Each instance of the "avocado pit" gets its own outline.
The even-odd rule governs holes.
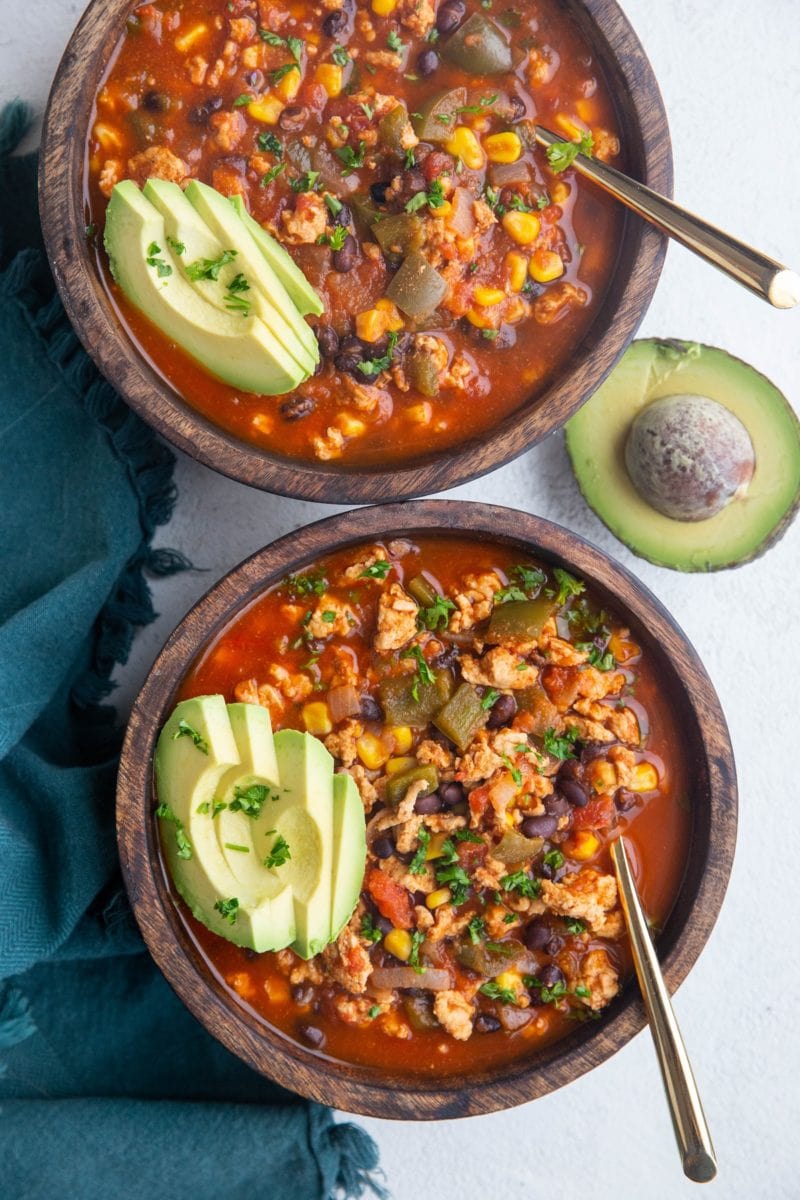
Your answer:
[[[740,420],[722,404],[705,396],[692,394],[676,394],[656,399],[639,412],[632,424],[625,445],[625,464],[632,483],[641,497],[661,514],[679,521],[696,522],[713,517],[735,498],[744,494],[755,470],[755,453],[749,433]]]

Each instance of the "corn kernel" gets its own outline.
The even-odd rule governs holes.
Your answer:
[[[257,997],[257,988],[251,976],[245,972],[236,972],[231,975],[226,976],[226,981],[231,988],[244,999],[252,1001]],[[288,999],[288,984],[286,990]]]
[[[658,773],[652,763],[644,761],[639,763],[634,767],[631,779],[627,785],[628,789],[635,792],[644,792],[656,790],[659,784]]]
[[[448,836],[446,832],[440,832],[432,835],[426,851],[425,860],[430,861],[441,857],[443,852],[443,846]]]
[[[553,251],[538,247],[534,252],[529,265],[529,273],[534,280],[540,283],[550,282],[560,277],[564,272],[564,264],[559,255]]]
[[[452,205],[449,201],[445,201],[441,202],[438,207],[429,209],[430,215],[442,219],[444,219],[450,215],[452,211]]]
[[[405,411],[406,418],[413,423],[420,425],[425,425],[429,424],[433,414],[433,407],[429,401],[424,401],[408,407]]]
[[[410,751],[413,741],[413,732],[411,728],[407,726],[392,726],[388,728],[387,733],[393,738],[395,751],[400,754],[406,754]]]
[[[582,829],[576,831],[564,845],[569,856],[579,861],[585,861],[591,859],[600,848],[600,840],[591,830]]]
[[[208,31],[206,24],[200,23],[191,28],[175,39],[174,44],[179,53],[184,54]]]
[[[640,655],[641,651],[639,646],[634,642],[615,631],[611,636],[608,647],[614,658],[618,664],[623,665]]]
[[[572,117],[564,113],[558,113],[554,119],[554,124],[573,141],[579,141],[583,135],[587,132],[586,126],[581,122],[577,121]]]
[[[261,413],[256,413],[251,420],[251,424],[259,433],[266,434],[270,433],[274,426],[274,420],[269,414]]]
[[[538,236],[541,228],[541,221],[535,213],[526,213],[513,210],[504,214],[501,221],[503,227],[512,239],[521,245],[528,245],[534,242]]]
[[[494,328],[492,318],[483,309],[472,307],[465,314],[468,321],[474,326],[481,329],[489,329]]]
[[[356,314],[355,325],[356,336],[360,339],[372,343],[378,341],[386,331],[386,314],[375,308]]]
[[[391,758],[386,762],[385,767],[386,773],[390,776],[410,770],[417,766],[417,760],[414,756],[403,755]]]
[[[303,80],[301,71],[299,69],[288,72],[276,85],[276,90],[281,99],[286,102],[293,100],[300,88]]]
[[[520,977],[516,972],[510,971],[506,971],[495,977],[495,981],[499,987],[516,992],[520,986]]]
[[[451,893],[450,889],[446,887],[437,889],[428,894],[425,901],[426,905],[429,909],[434,910],[444,904],[449,902],[451,898]]]
[[[597,107],[593,100],[585,98],[581,98],[576,101],[575,107],[579,118],[590,126],[597,115]]]
[[[483,307],[490,307],[498,304],[505,299],[505,292],[501,289],[478,284],[474,287],[473,296],[475,303]]]
[[[309,733],[319,736],[330,733],[333,727],[326,702],[318,701],[305,704],[302,710],[302,717],[306,729]]]
[[[563,204],[568,198],[571,193],[571,187],[566,181],[558,180],[549,187],[549,196],[552,203],[559,205]]]
[[[387,318],[387,323],[386,327],[388,331],[398,331],[402,329],[404,325],[403,319],[395,304],[389,298],[384,297],[377,300],[374,307],[379,311],[386,314]]]
[[[270,1002],[274,1004],[283,1004],[288,1002],[290,998],[289,985],[287,980],[278,976],[270,976],[265,981],[263,987],[266,994]]]
[[[412,945],[411,935],[408,931],[396,928],[393,928],[384,936],[383,943],[384,948],[395,957],[403,961],[407,961],[411,955]]]
[[[247,109],[248,115],[263,123],[272,125],[276,124],[284,106],[283,102],[277,97],[272,95],[265,95],[250,103]]]
[[[483,150],[474,132],[468,126],[457,126],[445,147],[448,152],[456,157],[461,159],[468,168],[475,170],[479,169],[484,165],[485,157]]]
[[[343,73],[341,67],[333,63],[322,63],[317,66],[315,73],[315,80],[322,85],[330,98],[334,98],[340,95],[342,88]]]
[[[505,268],[509,286],[513,292],[520,292],[524,286],[527,278],[528,268],[528,261],[525,256],[517,252],[509,251],[505,257]]]
[[[612,763],[604,760],[595,760],[590,766],[590,780],[596,793],[609,793],[614,791],[617,785],[617,778],[615,769]]]
[[[122,147],[122,141],[120,135],[114,127],[99,121],[94,125],[93,132],[93,136],[105,150],[116,150]]]
[[[485,138],[483,145],[490,162],[499,163],[512,163],[518,160],[522,152],[522,146],[518,135],[512,131],[493,134]]]
[[[381,739],[370,733],[364,733],[356,742],[357,753],[361,761],[368,769],[377,770],[385,764],[391,755],[391,751]]]
[[[372,11],[379,16],[388,16],[396,9],[398,0],[372,0],[371,5]]]
[[[345,411],[338,413],[335,423],[344,435],[349,438],[354,438],[363,436],[367,429],[366,423],[352,414]]]

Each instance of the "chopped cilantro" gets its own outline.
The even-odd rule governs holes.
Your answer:
[[[267,171],[260,181],[260,185],[263,189],[268,186],[285,170],[285,163],[281,162],[276,164]]]
[[[536,976],[524,975],[523,980],[524,985],[529,989],[535,989],[539,991],[539,996],[542,1003],[547,1004],[557,1002],[569,994],[566,984],[562,981],[555,983],[552,987],[548,987],[541,982]]]
[[[196,809],[196,812],[200,814],[208,814],[210,811],[210,804],[207,800],[199,804]]]
[[[295,179],[290,180],[290,188],[297,193],[304,193],[316,190],[319,178],[319,172],[308,170]]]
[[[446,628],[448,624],[450,612],[455,610],[455,605],[453,601],[439,594],[433,605],[421,608],[418,614],[418,623],[423,627],[435,632],[439,627]]]
[[[283,148],[282,144],[276,135],[271,132],[258,133],[257,140],[257,144],[262,151],[273,153],[278,159],[282,156]]]
[[[346,227],[338,224],[331,233],[325,232],[317,238],[317,244],[329,245],[333,251],[338,251],[342,249],[346,240],[349,235]]]
[[[522,786],[522,774],[519,768],[515,767],[511,760],[507,754],[502,754],[501,758],[504,763],[511,774],[513,780],[517,787]]]
[[[496,604],[502,604],[513,601],[524,601],[528,599],[526,593],[521,589],[515,585],[509,585],[494,593],[494,600]]]
[[[547,147],[546,154],[549,166],[554,173],[559,174],[571,166],[580,152],[591,158],[594,144],[591,132],[585,132],[578,142],[557,142]]]
[[[481,707],[483,710],[487,710],[491,708],[500,696],[500,692],[496,689],[490,688],[483,696],[481,700]]]
[[[564,569],[556,567],[553,572],[558,584],[558,589],[555,595],[557,605],[563,605],[570,596],[578,595],[585,591],[585,583],[572,575]]]
[[[492,980],[480,985],[479,992],[490,999],[499,1001],[504,1004],[517,1004],[517,993],[512,989],[503,987]]]
[[[479,114],[483,112],[488,108],[493,106],[498,101],[498,92],[490,95],[481,97],[477,104],[460,106],[456,110],[457,113]]]
[[[408,868],[411,875],[420,875],[424,874],[427,851],[431,836],[428,830],[423,826],[419,829],[418,836],[419,846],[410,863]]]
[[[172,238],[167,234],[166,239],[168,244],[175,254],[180,255],[184,254],[186,249],[185,244]]]
[[[360,574],[358,578],[374,578],[380,580],[384,580],[391,569],[391,564],[385,560],[378,560],[365,568]]]
[[[224,297],[224,302],[227,309],[232,312],[239,312],[244,317],[250,316],[251,302],[235,292],[243,290],[249,290],[249,285],[245,282],[245,287],[234,290],[233,283]],[[243,275],[239,275],[233,282],[244,279]]]
[[[407,48],[400,38],[399,34],[395,29],[391,29],[387,37],[387,47],[392,51],[400,54]]]
[[[565,917],[563,919],[567,932],[573,935],[578,935],[585,932],[586,927],[583,921],[577,918]]]
[[[237,254],[236,250],[224,250],[220,256],[215,259],[201,258],[186,266],[186,274],[192,281],[205,280],[217,280],[221,269],[233,261]]]
[[[543,737],[544,749],[550,754],[563,761],[575,757],[574,750],[574,745],[578,737],[579,730],[574,727],[567,729],[563,735],[558,735],[552,727],[548,727],[545,731]]]
[[[381,1011],[380,1005],[375,1004],[370,1007],[367,1014],[371,1019],[375,1019],[379,1015]]]
[[[197,730],[188,724],[185,720],[181,719],[173,736],[173,741],[185,736],[190,738],[197,749],[203,754],[208,755],[209,751],[208,743]]]
[[[539,568],[534,568],[526,566],[522,564],[516,564],[511,569],[510,574],[517,576],[526,593],[537,592],[545,582],[546,577],[544,572]]]
[[[299,595],[323,595],[327,587],[327,581],[323,576],[315,574],[302,575],[304,574],[287,576],[281,583],[292,592]],[[308,619],[310,620],[310,613]]]
[[[543,863],[556,871],[563,866],[565,861],[563,853],[557,848],[547,852],[543,857]]]
[[[413,213],[417,211],[427,204],[431,209],[436,209],[442,206],[445,202],[443,187],[440,179],[434,179],[426,191],[416,193],[405,205],[405,211]]]
[[[341,212],[343,205],[342,203],[338,198],[331,194],[326,192],[323,198],[326,206],[333,217],[335,217]]]
[[[233,107],[243,107],[248,106],[253,103],[254,97],[246,92],[238,96],[233,102]]]
[[[406,150],[404,156],[404,168],[407,170],[414,168],[416,164],[416,158],[414,149],[413,147]]]
[[[524,870],[520,869],[515,872],[503,876],[500,880],[501,887],[506,891],[519,893],[522,897],[534,898],[538,896],[541,886],[540,881],[532,879]]]
[[[474,944],[478,944],[485,932],[485,919],[476,914],[469,922],[467,926],[467,931],[471,941]]]
[[[291,854],[289,846],[283,836],[279,834],[272,845],[271,849],[264,861],[264,865],[268,868],[275,868],[285,864],[291,858]]]
[[[230,850],[245,853],[249,853],[249,847],[239,844],[225,842],[224,846]]]
[[[395,331],[391,331],[388,336],[388,343],[386,352],[384,355],[370,359],[366,359],[358,364],[358,368],[361,373],[368,377],[374,377],[390,367],[394,355],[394,351],[398,341],[398,333]]]
[[[347,170],[354,170],[360,168],[364,165],[366,153],[366,143],[360,139],[358,150],[356,151],[348,145],[335,149],[335,153]]]
[[[278,794],[272,792],[266,785],[254,783],[245,788],[237,786],[234,789],[234,796],[230,804],[230,811],[241,811],[252,818],[259,817],[265,802],[270,799],[274,801],[279,798]]]
[[[577,642],[575,645],[577,649],[588,653],[588,663],[602,672],[607,672],[614,669],[616,662],[613,654],[609,651],[604,651],[594,643],[586,642]]]
[[[435,870],[436,881],[442,886],[446,886],[450,889],[452,903],[456,906],[463,904],[467,898],[471,885],[470,877],[461,865],[455,853],[455,849],[451,846],[454,856],[454,861],[448,861],[443,865],[436,865]],[[446,841],[443,848],[449,846]]]
[[[285,63],[276,69],[270,72],[270,78],[273,84],[277,84],[291,72],[300,69],[297,61]]]
[[[170,276],[173,268],[162,259],[157,256],[161,254],[161,247],[155,242],[151,242],[148,247],[146,261],[148,265],[156,269],[159,278]]]
[[[371,913],[365,913],[362,919],[360,929],[360,935],[366,940],[373,942],[381,941],[382,935],[381,931],[375,923]]]
[[[419,645],[414,645],[400,652],[400,658],[406,658],[413,657],[417,662],[416,677],[412,689],[412,696],[415,701],[419,701],[419,685],[431,685],[434,681],[434,676],[424,656],[422,649]]]
[[[343,69],[351,59],[349,53],[344,47],[338,45],[333,48],[331,57],[334,63]]]
[[[419,960],[419,953],[425,937],[424,933],[420,930],[416,930],[411,933],[411,949],[407,962],[419,974],[423,973],[425,969]]]
[[[214,907],[221,915],[231,925],[235,924],[238,915],[239,903],[238,899],[234,897],[226,900],[220,899],[215,902]]]
[[[360,104],[360,107],[364,113],[368,121],[371,121],[374,115],[374,107],[369,104],[365,102]]]

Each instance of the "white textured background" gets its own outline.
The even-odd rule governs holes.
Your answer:
[[[638,574],[668,606],[696,646],[719,691],[731,728],[740,778],[741,814],[738,853],[726,905],[709,946],[677,997],[676,1008],[692,1056],[718,1152],[721,1173],[709,1190],[720,1200],[796,1200],[800,1195],[800,1138],[796,1126],[800,1096],[800,1043],[797,1032],[800,967],[797,953],[798,719],[800,522],[766,558],[740,569],[706,578],[682,576],[639,561],[622,548],[584,505],[571,478],[560,434],[503,470],[452,494],[515,505],[564,524],[603,546]],[[795,266],[800,265],[800,152],[800,7],[797,0],[670,0],[626,0],[625,7],[653,63],[669,112],[676,165],[676,194],[682,202]],[[513,1112],[428,1126],[364,1121],[378,1142],[395,1200],[536,1200],[546,1197],[600,1200],[674,1200],[694,1190],[682,1179],[651,1045],[645,1032],[611,1061],[563,1091]],[[181,575],[155,586],[161,618],[139,636],[117,698],[127,705],[165,637],[195,599],[236,562],[272,539],[334,510],[251,491],[181,457],[176,472],[181,495],[176,516],[160,540],[183,551],[206,572]],[[800,312],[777,313],[674,246],[642,333],[700,340],[730,349],[764,371],[797,405],[800,400]],[[0,99],[20,94],[41,110],[61,52],[82,6],[72,0],[38,0],[37,4],[0,0]]]

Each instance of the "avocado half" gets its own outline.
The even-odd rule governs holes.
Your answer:
[[[772,546],[789,527],[800,506],[800,422],[786,399],[763,374],[723,350],[694,343],[671,340],[647,339],[633,342],[611,375],[566,426],[566,443],[575,477],[586,502],[615,535],[636,554],[657,565],[688,572],[719,570],[752,561]],[[634,418],[651,403],[661,397],[687,394],[707,397],[726,407],[746,427],[755,451],[755,470],[747,487],[714,516],[698,521],[675,520],[654,509],[636,490],[625,466],[625,446]]]

